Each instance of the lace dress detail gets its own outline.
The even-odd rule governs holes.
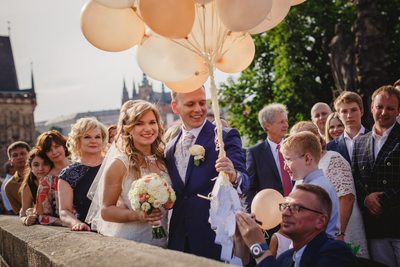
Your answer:
[[[325,175],[330,181],[336,190],[337,194],[339,198],[348,194],[353,194],[355,197],[355,190],[354,183],[351,171],[351,168],[348,162],[338,153],[334,151],[327,151],[325,155],[321,159],[319,163],[319,168],[322,169]]]
[[[103,221],[99,230],[98,228],[99,233],[108,236],[112,236],[149,244],[165,248],[167,245],[167,238],[157,239],[152,239],[152,226],[146,223],[140,222],[118,223]],[[122,182],[122,190],[116,206],[127,208],[132,210],[132,208],[128,195],[130,189],[136,181],[128,171]],[[120,160],[128,170],[129,163],[128,165],[129,158],[123,153],[117,152],[114,159]],[[162,214],[163,212],[161,223],[166,231],[168,228],[168,211],[162,209]],[[160,171],[159,175],[166,180],[171,184],[170,178],[167,172]],[[142,175],[148,174],[150,172],[145,169],[141,169]]]
[[[345,158],[335,151],[327,151],[325,155],[321,159],[319,163],[319,167],[332,184],[336,190],[338,198],[339,198],[348,194],[353,194],[356,198],[355,188],[350,165]],[[345,242],[350,242],[356,245],[360,245],[360,251],[357,256],[369,258],[364,226],[361,213],[357,203],[357,200],[355,199],[352,212],[345,233]]]

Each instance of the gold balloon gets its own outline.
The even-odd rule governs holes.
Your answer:
[[[196,59],[198,66],[197,64],[197,69],[195,73],[189,78],[184,80],[173,82],[166,82],[165,85],[172,90],[176,92],[183,93],[188,93],[196,90],[202,86],[207,80],[209,76],[209,73],[207,64],[206,64],[198,55]]]
[[[214,0],[195,0],[197,3],[202,4],[206,4]]]
[[[247,31],[253,28],[262,22],[266,17],[271,10],[272,6],[272,0],[215,0],[217,4],[220,17],[225,26],[230,30],[237,32],[243,31]]]
[[[195,4],[194,0],[141,0],[139,4],[140,12],[145,23],[155,32],[165,37],[178,39],[187,37],[193,26],[195,14]]]
[[[291,3],[292,6],[298,5],[306,1],[307,0],[292,0]]]
[[[289,11],[291,6],[291,1],[293,0],[273,0],[272,6],[272,10],[271,11],[263,21],[258,25],[252,29],[248,31],[249,33],[253,34],[257,34],[268,30],[271,29],[277,25],[285,18]]]
[[[282,215],[279,209],[279,203],[283,203],[285,200],[283,196],[277,191],[272,189],[264,189],[256,194],[252,202],[251,207],[251,212],[255,214],[257,220],[262,222],[261,228],[265,230],[271,229],[281,223],[282,219]]]
[[[81,16],[81,30],[86,39],[94,46],[105,51],[116,52],[128,49],[139,43],[142,39],[144,34],[144,25],[143,23],[131,8],[121,9],[113,9],[105,7],[93,1],[89,1],[82,9]]]
[[[139,45],[137,52],[137,62],[142,71],[152,78],[158,80],[166,82],[183,80],[192,76],[196,71],[197,66],[196,59],[196,54],[173,41],[155,34],[151,34],[145,38],[141,45]]]
[[[135,0],[94,0],[98,3],[106,7],[117,9],[125,8],[129,8],[132,7],[135,2]]]
[[[222,49],[222,53],[218,57],[216,64],[216,67],[220,70],[227,73],[234,73],[239,72],[247,68],[251,63],[254,57],[255,53],[255,46],[250,34],[231,32],[227,37],[224,43]]]

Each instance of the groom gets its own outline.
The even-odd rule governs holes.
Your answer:
[[[191,93],[172,93],[172,99],[171,106],[174,112],[179,115],[183,123],[181,132],[167,144],[166,153],[166,163],[177,198],[171,217],[168,248],[189,253],[213,259],[220,260],[221,246],[214,243],[215,234],[208,221],[209,217],[210,201],[196,196],[200,194],[206,196],[211,192],[215,182],[211,180],[218,176],[218,172],[224,171],[228,176],[230,181],[239,193],[245,193],[249,185],[248,177],[245,166],[245,156],[242,149],[240,136],[236,129],[223,128],[223,136],[227,157],[218,159],[218,152],[215,148],[215,126],[206,119],[207,113],[207,104],[204,86]],[[195,144],[202,146],[205,150],[204,159],[195,164],[194,157],[190,155],[189,148]]]

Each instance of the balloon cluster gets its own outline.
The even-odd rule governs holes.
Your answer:
[[[137,61],[143,72],[154,79],[162,81],[171,89],[178,92],[189,92],[195,90],[203,85],[216,68],[227,73],[237,73],[247,68],[252,61],[255,53],[255,46],[250,34],[257,34],[269,30],[281,22],[288,13],[291,6],[301,3],[306,0],[89,0],[82,9],[81,20],[81,28],[84,35],[91,44],[102,50],[113,52],[123,51],[138,44]]]

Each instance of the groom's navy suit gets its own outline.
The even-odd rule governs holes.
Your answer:
[[[168,248],[176,250],[188,252],[196,255],[219,260],[220,258],[221,246],[214,244],[215,234],[208,221],[209,217],[210,201],[204,199],[197,196],[198,193],[206,196],[212,191],[215,181],[210,180],[218,176],[215,167],[215,163],[218,157],[218,151],[215,150],[215,126],[211,123],[207,121],[204,125],[194,144],[202,145],[205,149],[205,160],[198,166],[194,165],[193,155],[190,157],[185,178],[185,183],[182,181],[175,163],[175,151],[176,145],[182,134],[181,133],[167,144],[166,153],[166,164],[171,178],[172,184],[177,196],[170,223]],[[240,137],[237,130],[229,128],[224,128],[223,135],[227,157],[231,160],[236,170],[242,173],[242,183],[241,187],[242,191],[246,191],[249,184],[248,177],[245,166],[245,156],[242,149]]]

